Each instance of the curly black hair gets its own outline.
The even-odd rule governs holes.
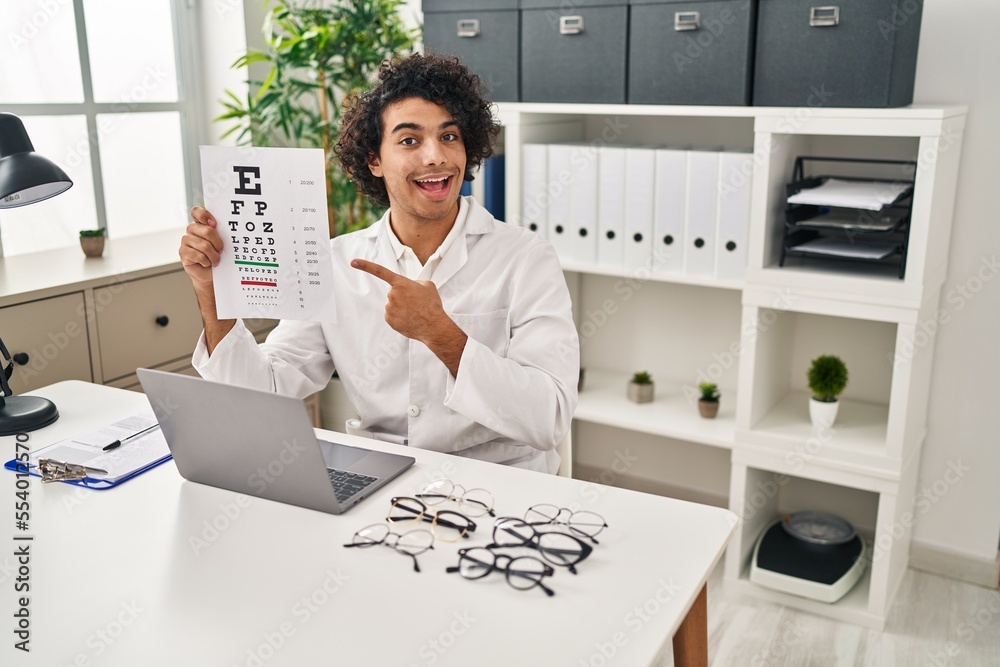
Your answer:
[[[378,83],[369,91],[346,100],[341,132],[334,149],[343,171],[372,202],[383,207],[389,205],[388,194],[383,179],[373,175],[367,165],[379,154],[383,132],[383,113],[387,107],[401,100],[417,97],[445,107],[455,120],[462,137],[466,153],[465,181],[473,181],[473,171],[493,154],[493,143],[501,128],[493,114],[493,105],[485,96],[485,87],[479,76],[473,73],[456,57],[414,54],[404,59],[396,58],[383,62],[378,73]]]

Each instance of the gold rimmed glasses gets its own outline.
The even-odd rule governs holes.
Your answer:
[[[475,531],[477,526],[470,518],[458,512],[450,510],[430,510],[425,503],[416,498],[404,496],[392,498],[392,505],[386,520],[392,523],[402,523],[420,521],[431,522],[433,535],[441,540],[451,542],[468,537],[470,533]]]
[[[476,517],[488,514],[495,517],[493,494],[484,488],[476,488],[468,489],[447,479],[438,479],[428,484],[416,497],[430,506],[435,506],[450,500],[456,502],[463,513],[468,516]]]

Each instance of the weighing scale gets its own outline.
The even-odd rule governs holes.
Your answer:
[[[762,586],[799,596],[828,603],[836,602],[852,589],[865,571],[865,544],[849,522],[837,516],[823,512],[807,511],[790,514],[770,524],[765,530],[755,546],[749,580]]]

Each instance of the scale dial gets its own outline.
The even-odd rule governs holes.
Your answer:
[[[849,522],[842,518],[832,514],[816,511],[804,511],[786,515],[782,520],[782,526],[787,533],[796,538],[812,544],[827,545],[843,544],[853,539],[856,534],[854,528]]]

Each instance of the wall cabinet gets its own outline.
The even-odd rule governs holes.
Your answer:
[[[568,258],[563,263],[573,299],[586,375],[568,449],[576,475],[702,501],[726,503],[742,520],[726,559],[726,583],[750,594],[831,617],[882,628],[908,561],[914,494],[932,376],[933,340],[922,333],[921,324],[934,319],[945,275],[966,108],[839,109],[503,103],[498,107],[505,138],[508,223],[545,225],[524,215],[524,192],[540,198],[553,195],[531,179],[538,169],[522,160],[522,145],[563,142],[606,147],[621,145],[682,146],[692,150],[752,151],[752,183],[746,271],[742,280],[658,272],[656,261],[613,268]],[[890,267],[867,264],[789,260],[778,266],[784,220],[785,188],[798,155],[915,160],[913,211],[905,279]],[[832,511],[850,520],[867,539],[870,557],[863,580],[840,602],[825,604],[763,588],[749,581],[749,562],[756,540],[766,526],[786,512],[808,509]],[[806,371],[812,358],[824,353],[841,355],[852,375],[833,430],[816,433],[809,422]],[[625,400],[625,384],[631,372],[650,370],[656,383],[656,401],[638,406]],[[694,390],[703,379],[718,383],[723,394],[720,415],[712,421],[699,418]],[[844,174],[888,179],[895,175],[869,171]]]

